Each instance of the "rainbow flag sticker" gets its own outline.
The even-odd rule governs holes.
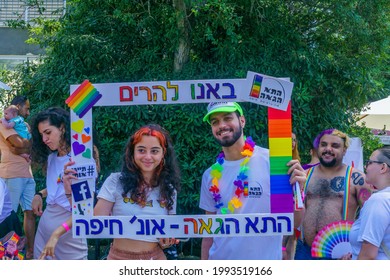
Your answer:
[[[81,118],[95,105],[102,96],[96,89],[89,81],[90,80],[85,80],[65,101],[68,106],[75,112],[75,114]]]
[[[253,82],[250,94],[250,96],[255,98],[259,98],[263,77],[259,75],[255,75],[253,79]]]
[[[288,105],[287,111],[284,111],[268,107],[268,124],[269,140],[271,187],[271,213],[290,213],[294,211],[294,203],[292,187],[289,182],[289,179],[287,162],[292,159],[292,146],[291,133],[292,129],[291,112],[291,100]]]

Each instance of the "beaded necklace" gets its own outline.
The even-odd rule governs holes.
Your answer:
[[[245,144],[241,153],[245,157],[240,166],[240,170],[236,180],[234,182],[236,189],[233,197],[228,203],[227,207],[223,207],[223,203],[221,200],[221,196],[219,186],[219,179],[221,178],[223,170],[223,165],[225,158],[224,152],[221,152],[218,156],[215,163],[211,166],[210,174],[212,178],[212,185],[209,189],[213,196],[215,202],[215,206],[217,209],[221,208],[221,214],[234,213],[235,209],[242,207],[242,203],[240,199],[242,195],[247,198],[248,194],[248,181],[246,181],[249,168],[247,165],[254,151],[255,143],[249,135],[245,140]]]

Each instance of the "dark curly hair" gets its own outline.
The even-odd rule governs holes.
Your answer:
[[[134,147],[141,140],[144,135],[149,136],[153,136],[157,138],[164,151],[164,157],[160,164],[155,171],[153,177],[149,183],[149,187],[160,187],[160,198],[166,201],[166,209],[171,210],[174,203],[174,191],[179,192],[180,190],[180,175],[178,163],[171,139],[168,132],[160,126],[156,124],[150,124],[142,127],[133,134],[129,139],[125,149],[122,166],[121,174],[119,179],[123,188],[123,198],[129,193],[132,200],[142,205],[146,201],[147,189],[143,188],[146,183],[141,171],[134,161]]]
[[[32,132],[32,161],[36,163],[45,164],[47,160],[48,155],[53,152],[49,148],[43,141],[40,133],[38,127],[41,122],[48,121],[50,125],[60,128],[64,125],[65,132],[61,140],[62,144],[66,149],[70,151],[70,117],[69,112],[61,108],[57,107],[52,107],[40,112],[33,117],[31,130]]]

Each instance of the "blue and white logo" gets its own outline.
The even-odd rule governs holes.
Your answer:
[[[89,186],[87,181],[84,181],[74,184],[71,186],[74,199],[75,202],[86,200],[92,197],[91,194]]]

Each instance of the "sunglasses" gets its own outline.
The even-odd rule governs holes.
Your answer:
[[[372,160],[366,160],[365,163],[365,168],[373,163],[382,164],[386,164],[389,168],[390,166],[390,165],[385,162]]]

